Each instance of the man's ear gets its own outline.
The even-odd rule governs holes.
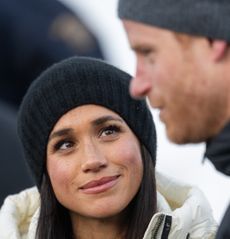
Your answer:
[[[212,49],[212,59],[217,62],[222,60],[225,56],[227,52],[228,48],[228,43],[226,41],[222,40],[210,40],[210,44]]]

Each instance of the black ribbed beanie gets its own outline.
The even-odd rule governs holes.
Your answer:
[[[230,42],[230,0],[157,0],[119,0],[118,13],[120,18],[135,21],[146,24],[186,34],[204,36],[213,39],[222,39]]]
[[[18,132],[23,146],[25,158],[35,179],[38,188],[40,188],[46,160],[46,152],[49,135],[56,123],[63,114],[76,107],[87,104],[93,104],[103,106],[110,109],[120,115],[126,122],[149,152],[155,164],[156,154],[156,134],[152,116],[144,100],[135,100],[130,97],[128,90],[131,76],[124,72],[100,60],[82,57],[73,57],[55,64],[42,73],[30,86],[21,104],[18,117]]]

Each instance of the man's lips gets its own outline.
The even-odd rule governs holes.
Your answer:
[[[104,177],[98,180],[95,180],[88,182],[80,187],[79,189],[83,192],[89,194],[94,194],[99,193],[105,191],[114,186],[117,182],[120,175],[116,175],[114,176]]]

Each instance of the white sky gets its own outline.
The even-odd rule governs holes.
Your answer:
[[[152,110],[157,130],[158,138],[158,149],[157,170],[158,170],[174,177],[198,186],[205,194],[209,201],[213,209],[214,216],[219,223],[230,200],[230,178],[218,173],[208,161],[202,164],[202,160],[205,144],[180,146],[170,143],[166,137],[164,125],[158,120],[158,111]],[[109,62],[126,71],[133,75],[135,70],[135,58],[129,47],[126,36],[120,21],[117,17],[116,9],[117,7],[117,0],[60,0],[74,10],[79,15],[81,15],[85,22],[99,39],[104,51],[106,57]]]

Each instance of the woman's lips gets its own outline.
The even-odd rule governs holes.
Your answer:
[[[87,183],[80,187],[79,189],[83,192],[87,194],[95,194],[103,192],[113,187],[117,182],[120,175],[115,175],[117,176],[105,177],[104,177],[98,180],[94,180]]]

